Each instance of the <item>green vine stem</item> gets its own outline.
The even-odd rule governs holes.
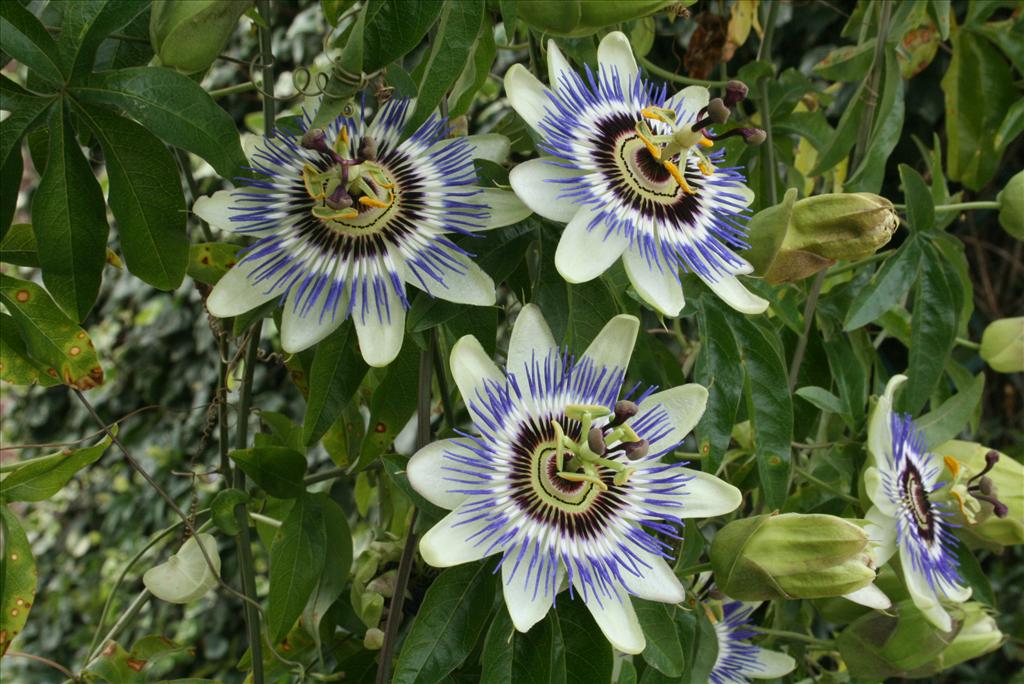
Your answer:
[[[833,642],[829,640],[825,640],[799,633],[783,630],[765,628],[754,626],[749,629],[760,634],[809,644],[813,646],[829,650],[833,650],[835,646]]]
[[[102,652],[106,644],[117,639],[124,630],[134,619],[149,600],[151,596],[149,590],[144,588],[115,623],[107,634],[97,645],[88,658],[83,669],[87,668]]]
[[[766,138],[761,147],[761,183],[763,192],[767,195],[768,201],[763,205],[774,206],[777,202],[777,172],[774,151],[768,76],[758,80],[759,94],[759,100],[758,104],[761,115],[761,125],[766,134]],[[764,32],[757,56],[758,61],[771,61],[771,55],[774,25],[778,9],[779,2],[771,2],[769,8],[764,27]]]
[[[723,87],[727,85],[727,81],[717,80],[706,80],[696,79],[676,74],[657,65],[651,62],[644,57],[639,57],[638,61],[642,67],[651,73],[665,80],[684,85],[698,85],[708,87]]]

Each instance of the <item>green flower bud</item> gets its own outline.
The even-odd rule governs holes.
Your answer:
[[[755,275],[762,276],[767,273],[778,253],[786,236],[797,192],[796,188],[791,188],[786,193],[782,201],[776,205],[762,210],[753,216],[748,225],[748,241],[750,248],[743,253],[743,257],[753,266]]]
[[[1024,317],[1001,319],[993,322],[988,325],[983,333],[980,350],[980,355],[992,369],[1002,373],[1012,373],[1024,371]]]
[[[517,16],[534,29],[557,36],[578,37],[594,34],[601,28],[612,26],[623,22],[648,16],[671,6],[688,6],[696,0],[632,0],[628,2],[611,2],[607,0],[519,0],[517,7]]]
[[[374,628],[368,629],[364,637],[363,645],[365,649],[372,651],[380,650],[382,648],[384,640],[384,632],[378,628]]]
[[[956,522],[963,524],[962,533],[971,541],[983,546],[1005,546],[1024,543],[1024,465],[1007,455],[1000,453],[998,460],[984,476],[990,479],[999,501],[1007,507],[1007,514],[1004,518],[993,514],[993,505],[981,500],[981,510],[975,517],[978,522],[971,524],[963,518]],[[939,445],[935,450],[936,454],[943,457],[954,480],[967,480],[986,470],[988,453],[994,450],[980,444],[956,440],[952,440]]]
[[[205,70],[225,47],[239,19],[253,4],[252,0],[153,0],[150,23],[150,40],[158,61],[165,66],[175,68],[185,73],[193,73]]]
[[[722,528],[715,537],[709,554],[717,585],[727,596],[744,601],[776,599],[821,598],[846,594],[869,585],[876,576],[867,552],[868,536],[862,528],[853,522],[832,515],[787,513],[780,515],[764,515],[735,521]]]
[[[1024,240],[1024,170],[1014,175],[1003,189],[996,197],[1000,205],[999,218],[1000,223],[1005,230],[1019,240]]]
[[[956,634],[956,629],[948,633],[939,632],[923,613],[916,608],[910,599],[894,605],[892,614],[871,612],[854,621],[839,636],[836,643],[851,676],[858,679],[879,680],[891,677],[906,676],[938,656],[951,644]]]
[[[981,656],[996,650],[1003,643],[1003,635],[992,617],[979,602],[970,602],[961,606],[964,613],[962,625],[953,642],[942,651],[936,659],[908,674],[912,678],[930,677],[939,672],[961,663]]]
[[[828,259],[856,260],[870,255],[889,242],[900,221],[891,202],[885,198],[871,193],[837,193],[820,195],[800,200],[794,204],[789,228],[780,251],[803,251]]]

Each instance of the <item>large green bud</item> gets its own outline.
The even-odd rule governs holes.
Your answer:
[[[840,193],[819,195],[795,201],[796,190],[790,189],[781,203],[763,210],[751,219],[749,234],[751,249],[743,254],[754,267],[754,273],[773,283],[791,282],[803,279],[841,260],[856,260],[870,255],[889,242],[900,221],[891,202],[885,198],[871,193]]]
[[[916,670],[925,666],[952,644],[959,624],[950,633],[943,633],[933,626],[925,615],[913,605],[912,600],[905,600],[892,607],[895,615],[878,612],[871,612],[854,621],[837,638],[837,646],[851,676],[858,679],[879,680],[895,677],[906,677]]]
[[[998,547],[1024,543],[1024,465],[1010,457],[980,444],[957,440],[950,440],[938,446],[933,452],[943,458],[950,473],[953,485],[950,490],[958,505],[954,510],[959,514],[957,522],[962,525],[961,531],[968,540],[981,546]],[[993,506],[988,500],[973,501],[976,511],[972,510],[973,486],[969,489],[957,485],[966,483],[982,472],[985,480],[984,484],[991,497],[1006,507],[1006,516],[993,515]],[[988,466],[991,460],[995,461],[994,465]]]
[[[534,29],[557,36],[576,37],[590,35],[603,28],[613,26],[623,22],[648,16],[670,7],[682,8],[692,4],[696,0],[628,0],[624,1],[602,0],[520,0],[517,4],[517,16]]]
[[[1014,373],[1024,371],[1024,317],[1001,319],[990,323],[984,331],[979,352],[981,357],[994,370],[1001,373]]]
[[[909,678],[924,678],[931,677],[939,672],[994,651],[1002,644],[1004,636],[993,618],[980,603],[970,602],[961,606],[964,613],[962,625],[954,640],[933,660],[908,674]]]
[[[150,23],[150,40],[159,63],[186,73],[193,73],[205,70],[225,47],[239,19],[253,4],[252,0],[153,0]]]
[[[867,550],[869,538],[862,528],[853,522],[832,515],[787,513],[779,515],[764,515],[731,522],[716,533],[710,552],[710,558],[717,586],[731,598],[747,601],[778,599],[820,598],[844,595],[867,586],[876,578]]]
[[[1014,175],[1003,189],[996,197],[1000,205],[999,220],[1005,230],[1019,240],[1024,240],[1024,170]]]

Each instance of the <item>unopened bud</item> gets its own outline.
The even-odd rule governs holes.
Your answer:
[[[227,44],[240,18],[253,4],[252,0],[154,0],[151,7],[150,22],[150,41],[159,64],[187,73],[193,73],[205,70],[216,58]]]
[[[592,427],[588,435],[588,446],[592,452],[602,457],[606,451],[606,446],[602,429],[598,427]]]
[[[1001,319],[993,322],[988,325],[983,333],[979,353],[983,360],[994,370],[1001,373],[1014,373],[1024,371],[1024,317]]]
[[[853,522],[832,515],[787,513],[780,515],[764,515],[735,521],[722,528],[715,536],[710,553],[716,584],[730,597],[746,601],[775,599],[820,598],[847,594],[871,584],[876,575],[867,552],[868,536],[862,528]]]
[[[1005,187],[997,194],[997,200],[1000,204],[999,217],[1000,223],[1004,229],[1018,240],[1024,240],[1024,171],[1020,171],[1012,177]]]
[[[724,104],[728,107],[732,107],[745,99],[750,91],[744,82],[736,80],[730,80],[725,87],[725,93]]]
[[[891,202],[886,198],[870,193],[836,193],[815,196],[797,201],[794,205],[789,229],[781,250],[802,250],[829,259],[856,260],[870,255],[889,242],[899,223],[899,218]]]
[[[380,650],[382,648],[384,641],[384,632],[378,628],[368,629],[364,637],[363,645],[365,649],[372,651]]]
[[[851,676],[856,679],[879,680],[906,676],[930,662],[948,648],[953,641],[954,632],[944,633],[932,625],[927,617],[914,605],[912,600],[905,600],[893,606],[891,613],[871,612],[852,622],[837,638],[836,643]]]

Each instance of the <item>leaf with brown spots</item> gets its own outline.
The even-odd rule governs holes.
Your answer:
[[[213,242],[195,244],[190,247],[187,274],[195,280],[211,286],[217,283],[227,270],[237,262],[237,256],[242,246],[234,244]]]
[[[5,304],[15,323],[29,358],[37,362],[59,381],[85,391],[103,383],[103,372],[89,335],[63,312],[44,289],[35,283],[0,274],[0,300]]]
[[[35,563],[27,537],[17,517],[4,505],[0,510],[0,553],[2,557],[0,564],[0,656],[6,653],[12,641],[22,631],[35,597],[37,576]]]
[[[47,367],[28,356],[24,343],[11,316],[4,314],[0,314],[0,379],[6,382],[17,385],[27,385],[38,384],[45,387],[53,386],[59,383],[55,377],[56,371],[49,375]]]

